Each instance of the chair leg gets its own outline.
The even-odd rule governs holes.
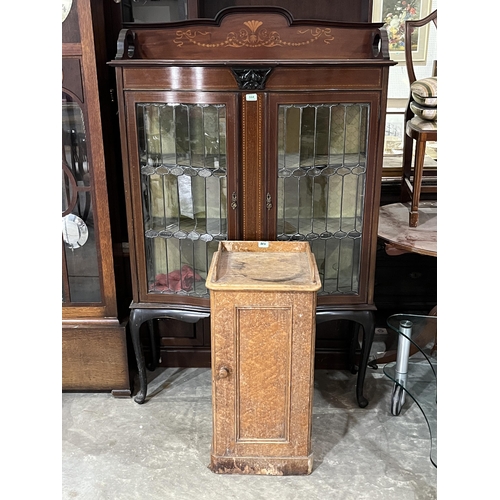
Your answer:
[[[412,196],[410,177],[411,179],[411,170],[413,154],[413,139],[406,134],[405,134],[404,138],[403,149],[403,168],[401,184],[401,188],[400,201],[403,203],[410,201]]]
[[[418,212],[423,174],[423,169],[426,145],[426,141],[418,140],[416,145],[414,169],[413,192],[411,202],[411,208],[409,216],[409,227],[417,227],[419,217]]]

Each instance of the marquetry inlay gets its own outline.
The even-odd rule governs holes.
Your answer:
[[[227,34],[226,38],[219,42],[210,42],[212,33],[208,31],[196,30],[178,30],[174,41],[179,47],[184,45],[184,43],[190,43],[201,47],[212,48],[230,47],[239,48],[248,47],[246,48],[288,46],[288,47],[301,46],[313,43],[321,39],[328,44],[335,38],[331,35],[331,28],[322,28],[316,27],[299,29],[297,33],[305,39],[298,41],[290,41],[284,40],[279,32],[275,30],[269,30],[264,26],[264,22],[257,20],[250,20],[243,23],[244,26],[237,32],[231,31]]]
[[[263,190],[263,158],[262,154],[263,148],[263,98],[261,94],[255,94],[258,99],[254,102],[243,97],[242,102],[242,164],[243,218],[243,238],[250,240],[262,239],[264,234],[262,208]]]

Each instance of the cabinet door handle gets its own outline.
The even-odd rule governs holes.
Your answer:
[[[223,379],[228,377],[230,373],[230,372],[229,368],[223,366],[219,368],[217,379]]]

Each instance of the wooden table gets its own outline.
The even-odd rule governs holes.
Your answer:
[[[409,203],[396,203],[380,207],[378,236],[386,242],[385,250],[388,255],[399,255],[410,252],[437,257],[437,201],[427,201],[419,203],[419,223],[417,227],[409,227],[408,222]],[[418,351],[418,343],[424,346],[430,341],[429,332],[425,329],[413,339],[416,345],[410,346],[410,356]],[[397,350],[389,350],[380,358],[376,360],[377,364],[382,364],[394,361],[397,355]],[[429,312],[429,316],[437,316],[437,305]]]
[[[380,207],[379,220],[378,236],[386,242],[386,250],[389,255],[396,255],[407,252],[411,252],[431,256],[437,257],[437,201],[426,201],[419,204],[419,225],[414,228],[408,226],[408,219],[409,203],[396,203]]]

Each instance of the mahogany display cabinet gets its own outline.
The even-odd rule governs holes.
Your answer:
[[[145,401],[147,385],[139,331],[142,324],[154,318],[167,318],[196,323],[210,316],[209,293],[205,283],[212,256],[221,240],[267,241],[309,241],[322,279],[317,296],[316,318],[318,323],[339,319],[352,320],[364,327],[356,393],[359,406],[367,406],[362,387],[374,331],[373,292],[388,73],[392,63],[388,54],[386,33],[381,23],[344,23],[314,20],[295,20],[285,8],[237,7],[222,10],[215,19],[190,20],[121,30],[116,58],[109,63],[116,68],[133,290],[130,323],[141,387],[135,399],[139,404]]]
[[[131,397],[128,365],[125,318],[128,314],[129,297],[122,317],[119,306],[119,287],[118,278],[125,276],[128,265],[121,263],[113,245],[112,233],[119,227],[111,222],[110,201],[116,210],[118,204],[108,196],[107,184],[115,164],[109,117],[110,82],[106,75],[114,75],[106,64],[104,19],[106,10],[119,7],[111,0],[67,0],[62,2],[63,9],[62,24],[62,390],[86,390],[111,391],[114,396]]]

